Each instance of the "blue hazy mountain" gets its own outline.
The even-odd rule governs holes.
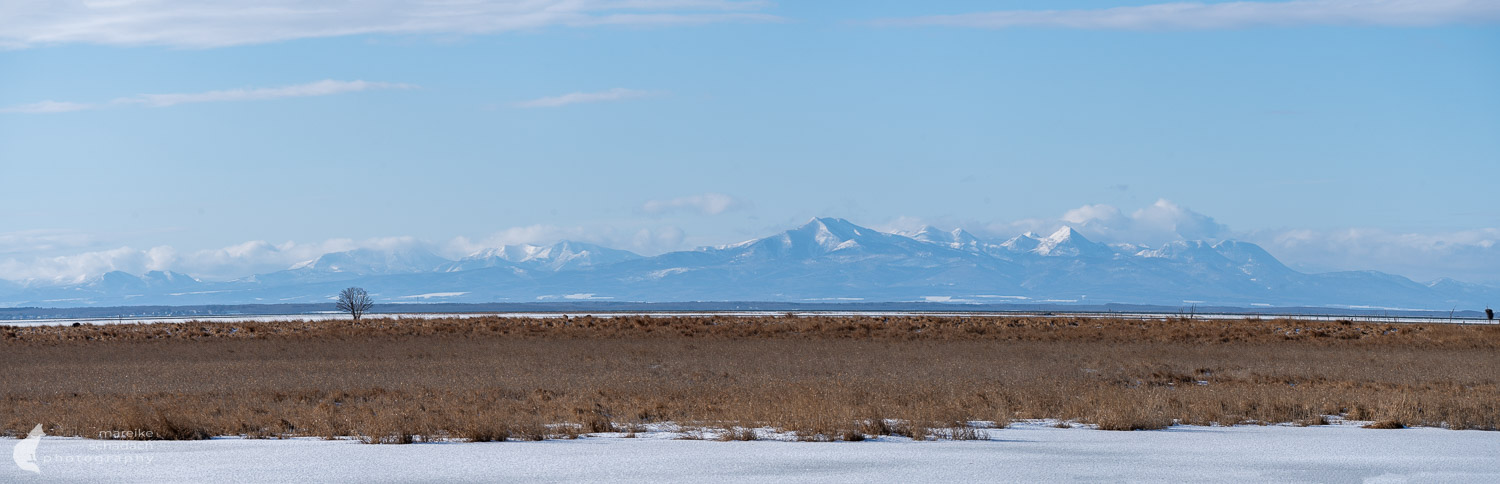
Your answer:
[[[1291,269],[1256,244],[1239,241],[1177,241],[1154,247],[1094,242],[1067,226],[1048,235],[1028,233],[1002,241],[984,239],[961,229],[941,230],[929,226],[909,235],[882,232],[835,218],[818,218],[786,231],[741,243],[644,257],[627,251],[576,242],[547,245],[514,245],[481,250],[454,261],[420,248],[364,249],[331,253],[285,270],[222,282],[203,281],[175,272],[152,272],[140,276],[112,271],[80,284],[39,286],[8,282],[0,284],[0,306],[174,305],[326,302],[343,287],[363,286],[380,302],[527,302],[557,300],[673,301],[939,301],[955,303],[1126,303],[1164,305],[1313,306],[1427,309],[1473,308],[1500,302],[1500,288],[1443,279],[1426,283],[1370,270],[1308,274]]]

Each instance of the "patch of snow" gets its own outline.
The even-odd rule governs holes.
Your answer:
[[[347,318],[345,313],[334,311],[323,311],[305,314],[277,315],[204,315],[200,316],[73,318],[47,319],[0,320],[0,326],[58,326],[76,323],[96,325],[202,322],[225,324],[247,321],[273,322],[280,321],[317,321]],[[369,317],[404,319],[461,319],[490,316],[521,318],[555,318],[589,316],[604,318],[617,317],[677,317],[738,316],[745,317],[786,315],[788,311],[716,311],[694,312],[650,312],[630,311],[608,312],[589,311],[585,312],[506,312],[438,313],[427,312],[369,313]],[[792,311],[797,316],[929,316],[933,317],[1042,316],[1065,314],[1083,317],[1122,318],[1144,320],[1167,320],[1181,317],[1180,313],[1076,312],[995,312],[973,311],[855,311]],[[1497,324],[1483,319],[1451,319],[1444,317],[1360,316],[1338,315],[1276,315],[1311,321],[1336,321],[1345,320],[1405,323],[1464,324]],[[1257,315],[1227,313],[1207,313],[1196,315],[1196,319],[1236,320],[1261,317]],[[556,295],[537,296],[538,300],[554,300],[562,297]],[[955,302],[966,301],[962,299],[949,299]],[[828,298],[836,300],[857,298]]]
[[[230,292],[234,292],[231,290],[212,290],[208,291],[197,291],[191,292],[169,293],[169,295],[174,296],[194,295],[205,294],[225,293]]]
[[[830,252],[842,250],[855,248],[859,247],[859,243],[854,240],[848,240],[840,243],[835,246],[829,250]]]
[[[763,440],[744,442],[681,439],[690,431],[659,423],[631,438],[615,433],[541,442],[425,443],[406,445],[366,445],[353,440],[219,438],[203,441],[106,441],[43,436],[35,453],[43,478],[66,482],[118,481],[181,482],[469,482],[473,481],[792,482],[988,481],[1321,482],[1498,482],[1500,474],[1493,460],[1500,451],[1500,433],[1423,428],[1395,430],[1363,429],[1351,424],[1305,427],[1282,426],[1174,427],[1157,431],[1114,432],[1085,427],[1055,428],[1055,421],[1019,421],[1006,429],[984,429],[985,441],[915,441],[899,437],[882,437],[863,442],[816,443],[790,442],[790,435],[767,429],[754,429]],[[0,466],[0,482],[34,481],[37,476],[12,465]],[[712,439],[713,430],[695,436]]]
[[[687,272],[692,269],[681,267],[676,267],[649,272],[647,276],[650,279],[661,279],[668,276]]]
[[[455,297],[470,294],[466,291],[464,292],[438,292],[404,296],[397,297],[400,299],[423,299],[440,298]]]

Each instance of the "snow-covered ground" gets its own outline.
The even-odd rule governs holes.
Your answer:
[[[1023,422],[1001,430],[988,430],[989,441],[914,441],[888,437],[873,441],[822,443],[776,441],[726,442],[675,439],[675,433],[643,433],[636,439],[615,434],[539,442],[437,443],[402,445],[366,445],[355,441],[216,439],[208,441],[136,442],[43,437],[36,452],[40,476],[6,463],[0,473],[2,482],[441,482],[634,481],[716,482],[721,481],[821,482],[1130,481],[1181,482],[1500,482],[1500,432],[1433,429],[1372,430],[1350,425],[1310,427],[1268,426],[1208,427],[1180,426],[1158,431],[1114,432],[1080,428],[1060,429],[1043,422]],[[4,438],[0,447],[8,448],[18,441]]]
[[[239,315],[205,316],[43,319],[23,320],[0,320],[0,326],[54,326],[75,324],[101,324],[175,323],[193,321],[210,322],[332,320],[349,318],[348,314],[332,312],[294,315]],[[528,318],[554,318],[590,316],[598,317],[637,316],[664,317],[721,315],[730,316],[775,316],[788,314],[788,312],[764,311],[721,311],[716,312],[534,312],[430,313],[370,313],[366,317],[407,319],[436,318],[466,318],[490,316]],[[910,316],[973,317],[996,316],[1016,317],[1027,316],[1057,316],[1102,317],[1153,320],[1190,317],[1186,314],[1172,313],[1159,313],[979,312],[849,311],[819,311],[815,312],[790,312],[800,316]],[[1283,318],[1317,321],[1350,320],[1360,322],[1479,324],[1492,324],[1496,322],[1470,318],[1443,318],[1388,316],[1316,315],[1267,315],[1214,313],[1191,315],[1195,319],[1225,319],[1240,320],[1248,318],[1272,319]]]

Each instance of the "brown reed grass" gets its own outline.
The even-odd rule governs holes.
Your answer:
[[[755,436],[736,429],[778,428],[808,440],[858,440],[879,435],[963,439],[984,434],[966,422],[991,421],[1001,429],[1013,419],[1055,418],[1122,430],[1160,428],[1171,424],[1320,423],[1324,415],[1461,429],[1500,429],[1500,327],[1276,320],[1146,321],[1101,318],[907,317],[658,317],[538,319],[486,317],[464,319],[198,323],[0,329],[0,360],[9,376],[0,382],[0,429],[17,436],[41,421],[49,434],[97,437],[102,432],[149,431],[151,438],[190,439],[215,435],[352,437],[377,444],[443,439],[485,441],[571,438],[592,433],[639,430],[647,423],[672,422],[691,427],[728,429],[732,439]]]

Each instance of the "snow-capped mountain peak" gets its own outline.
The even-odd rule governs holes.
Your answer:
[[[815,218],[799,227],[771,236],[709,250],[741,259],[749,259],[788,256],[796,258],[810,258],[828,255],[851,256],[865,256],[877,254],[915,254],[933,250],[932,244],[905,236],[883,232],[860,226],[846,220],[837,218]]]
[[[817,245],[825,250],[830,251],[853,247],[858,245],[858,239],[874,231],[859,226],[841,218],[815,218],[790,233],[811,234],[812,239]]]
[[[1212,245],[1204,241],[1184,241],[1180,240],[1169,242],[1158,248],[1152,249],[1144,249],[1137,251],[1134,255],[1150,258],[1201,260],[1207,258],[1220,259],[1224,257]]]
[[[923,225],[915,232],[909,234],[912,238],[928,242],[941,243],[946,243],[949,236],[949,233],[936,228],[930,225]]]
[[[1044,241],[1052,243],[1060,243],[1070,240],[1075,236],[1081,239],[1083,237],[1077,234],[1075,230],[1069,226],[1062,226],[1052,234],[1044,238]]]
[[[752,248],[773,245],[777,246],[777,251],[808,254],[829,252],[858,247],[860,239],[876,232],[856,225],[843,219],[833,218],[815,218],[800,226],[772,237],[754,240],[734,247],[747,247]]]
[[[1012,238],[1000,244],[1000,246],[1012,252],[1030,252],[1035,251],[1042,241],[1034,233],[1029,231]]]
[[[596,245],[565,240],[551,245],[522,244],[483,249],[474,253],[455,263],[444,268],[445,272],[509,265],[517,265],[525,268],[552,271],[593,267],[639,258],[640,256],[628,251],[608,248]]]
[[[931,226],[923,226],[920,230],[910,236],[912,238],[920,241],[942,245],[961,250],[973,250],[981,248],[984,243],[977,237],[961,228],[957,228],[950,231],[943,231]]]
[[[1106,246],[1090,241],[1069,226],[1064,226],[1048,236],[1038,239],[1036,247],[1031,251],[1039,255],[1056,257],[1061,256],[1067,257],[1099,255],[1111,252]]]

